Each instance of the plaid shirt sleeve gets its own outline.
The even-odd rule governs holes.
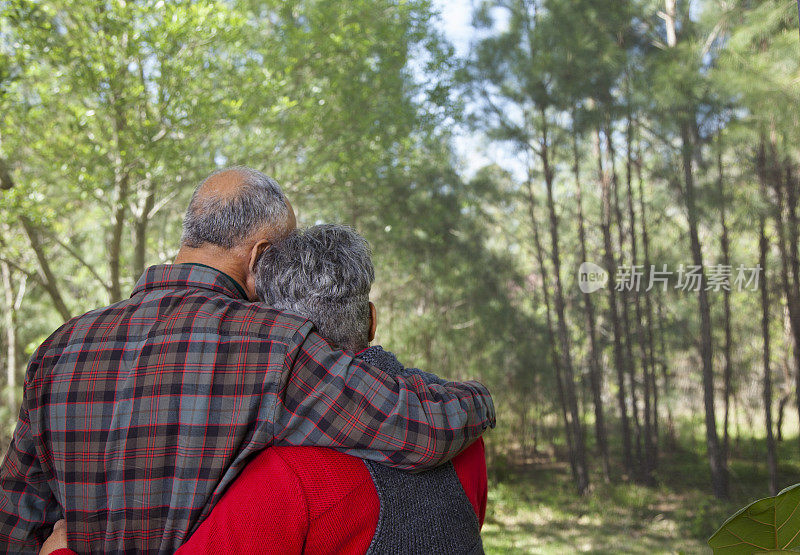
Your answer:
[[[455,382],[427,385],[420,376],[393,377],[345,352],[333,350],[323,338],[313,331],[295,351],[288,354],[290,369],[278,395],[275,418],[277,432],[275,439],[277,445],[309,445],[331,447],[365,459],[373,460],[402,469],[424,469],[433,467],[456,455],[487,428],[495,425],[494,407],[488,390],[478,382]]]
[[[27,406],[28,396],[26,387],[17,425],[3,463],[0,467],[0,547],[6,543],[13,544],[18,552],[29,552],[36,553],[51,530],[52,524],[62,516],[62,511],[51,489],[47,473],[42,467],[35,443],[32,437]],[[37,359],[33,358],[29,367],[35,367]]]

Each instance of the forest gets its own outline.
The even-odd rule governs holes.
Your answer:
[[[452,379],[479,379],[493,391],[499,424],[486,437],[491,489],[484,543],[488,552],[698,552],[709,535],[738,507],[800,481],[800,192],[800,43],[797,2],[790,0],[464,0],[470,22],[467,52],[458,52],[443,29],[442,5],[426,0],[103,0],[0,0],[0,452],[5,450],[16,422],[27,360],[45,338],[70,317],[126,298],[145,267],[172,261],[179,247],[182,214],[195,187],[214,169],[241,163],[274,176],[288,194],[302,226],[329,221],[352,225],[371,242],[377,272],[372,298],[379,310],[378,341],[406,362]]]

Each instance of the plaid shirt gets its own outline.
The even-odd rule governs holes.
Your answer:
[[[246,301],[238,284],[221,272],[201,265],[162,265],[149,268],[137,284],[130,299],[70,320],[41,344],[28,365],[20,417],[8,452],[0,470],[0,548],[15,553],[36,551],[64,510],[70,547],[79,552],[173,552],[201,522],[253,453],[271,445],[308,445],[327,446],[401,468],[427,468],[449,458],[494,423],[494,409],[487,389],[475,382],[427,386],[420,378],[393,378],[345,352],[334,351],[305,318]]]

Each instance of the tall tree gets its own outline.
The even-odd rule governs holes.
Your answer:
[[[609,311],[613,334],[613,344],[614,364],[617,375],[617,399],[620,421],[623,453],[623,467],[626,473],[632,473],[634,468],[630,422],[628,418],[626,376],[627,361],[624,350],[624,334],[618,306],[616,287],[608,287]],[[616,264],[611,231],[612,213],[611,179],[604,167],[601,146],[600,131],[595,134],[594,147],[598,168],[598,178],[601,186],[602,212],[601,228],[603,239],[603,257],[605,268],[611,275],[616,275]]]
[[[700,218],[695,180],[695,159],[698,155],[695,139],[697,135],[697,99],[693,96],[690,83],[683,83],[678,86],[689,87],[676,116],[680,146],[680,157],[682,173],[682,196],[686,211],[692,263],[699,273],[700,278],[697,288],[697,298],[700,323],[700,343],[699,348],[702,367],[702,380],[705,417],[706,445],[711,475],[712,490],[717,497],[725,499],[728,495],[728,477],[727,466],[717,433],[715,407],[715,395],[711,312],[706,285],[703,251],[699,236]],[[667,53],[675,57],[673,63],[688,63],[698,66],[697,53],[690,49],[683,59],[677,58],[682,51],[678,49],[676,0],[665,0],[665,8],[663,15],[665,25]],[[682,22],[684,28],[690,25],[689,14],[684,12]]]
[[[655,382],[651,373],[651,356],[649,350],[649,344],[645,332],[646,324],[640,294],[640,287],[638,283],[631,290],[633,298],[637,341],[640,355],[641,364],[643,409],[643,432],[644,456],[640,464],[640,476],[643,481],[651,485],[655,485],[655,479],[653,473],[657,465],[657,439],[654,432],[655,425],[653,407],[653,399]],[[634,208],[633,177],[633,116],[628,113],[626,125],[626,184],[627,212],[629,223],[629,241],[631,248],[631,265],[633,269],[639,268],[639,258],[636,219],[636,212]]]
[[[607,433],[605,421],[602,393],[603,389],[603,377],[600,362],[600,347],[598,341],[595,308],[590,293],[586,291],[583,295],[585,308],[585,326],[589,341],[590,384],[594,408],[595,426],[595,434],[602,465],[603,476],[605,481],[610,481],[610,466]],[[576,201],[578,209],[578,232],[582,262],[589,261],[584,217],[583,188],[580,170],[580,154],[577,131],[573,129],[573,171],[576,188]]]
[[[732,344],[731,313],[731,294],[730,287],[724,287],[723,292],[723,322],[724,332],[723,355],[723,391],[724,403],[722,457],[727,462],[729,455],[729,435],[730,405],[732,390]],[[726,192],[723,159],[722,136],[719,132],[717,140],[717,188],[721,234],[720,239],[720,248],[722,256],[722,265],[729,268],[731,264],[730,255],[730,243],[727,210],[728,196]]]
[[[496,8],[508,12],[509,24],[506,30],[482,40],[476,45],[475,54],[466,69],[466,80],[478,103],[476,118],[498,139],[507,142],[520,152],[537,160],[545,190],[550,236],[550,260],[552,269],[552,283],[545,283],[543,287],[552,287],[557,342],[552,348],[557,348],[562,372],[567,434],[573,440],[570,455],[577,490],[582,494],[587,490],[589,482],[583,427],[577,401],[569,326],[561,270],[562,265],[559,224],[554,191],[556,184],[555,147],[556,126],[551,122],[558,108],[550,82],[551,60],[544,53],[549,38],[540,32],[541,21],[542,3],[538,1],[516,0],[512,2],[486,2],[479,9],[476,20],[479,25],[492,26],[491,11]],[[504,108],[511,105],[516,106],[514,114],[507,113]]]
[[[769,472],[770,493],[777,496],[778,490],[777,461],[775,442],[773,432],[772,407],[772,381],[771,377],[770,316],[769,285],[766,274],[769,245],[766,235],[765,226],[765,218],[762,214],[759,218],[759,266],[763,276],[762,282],[760,286],[761,293],[763,348],[763,398],[767,451],[767,465]]]

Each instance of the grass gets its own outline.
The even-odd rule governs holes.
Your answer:
[[[533,553],[550,554],[573,553],[712,553],[705,541],[729,515],[753,500],[769,496],[767,473],[764,462],[764,442],[760,439],[746,439],[733,444],[730,465],[731,500],[722,502],[710,495],[708,461],[694,442],[689,446],[674,445],[662,449],[657,486],[651,488],[628,482],[604,484],[599,476],[594,476],[592,492],[581,498],[575,492],[567,464],[544,460],[532,461],[510,456],[493,461],[486,521],[482,532],[486,553]],[[800,460],[797,440],[792,437],[779,445],[779,475],[781,487],[800,482]]]
[[[687,534],[686,523],[691,528],[698,519],[709,520],[703,509],[704,496],[667,491],[663,488],[652,489],[630,484],[597,486],[586,498],[578,498],[570,482],[569,470],[565,465],[548,468],[533,468],[516,470],[507,480],[493,484],[489,496],[489,507],[483,533],[486,553],[639,553],[702,552],[705,544],[704,537],[694,533]],[[689,507],[700,507],[700,512],[692,511]]]

